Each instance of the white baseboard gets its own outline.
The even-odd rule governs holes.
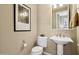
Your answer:
[[[53,55],[47,52],[43,52],[43,54],[48,55]]]

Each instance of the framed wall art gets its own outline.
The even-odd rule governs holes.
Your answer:
[[[24,4],[14,4],[14,29],[15,33],[17,31],[31,31],[31,8]]]

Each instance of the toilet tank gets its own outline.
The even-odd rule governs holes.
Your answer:
[[[43,36],[45,37],[38,36],[37,45],[43,47],[47,47],[47,41],[48,37]]]

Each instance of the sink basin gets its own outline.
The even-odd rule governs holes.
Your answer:
[[[69,43],[69,42],[73,42],[73,40],[69,37],[63,37],[57,36],[53,36],[48,39],[50,39],[54,41],[57,45],[57,55],[63,55],[63,45]]]
[[[55,43],[60,44],[66,44],[70,42],[74,42],[73,41],[71,38],[67,37],[61,37],[57,36],[53,36],[49,38],[55,42]]]

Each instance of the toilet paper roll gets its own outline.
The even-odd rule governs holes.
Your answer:
[[[25,47],[27,47],[27,44],[25,43],[22,45]]]

